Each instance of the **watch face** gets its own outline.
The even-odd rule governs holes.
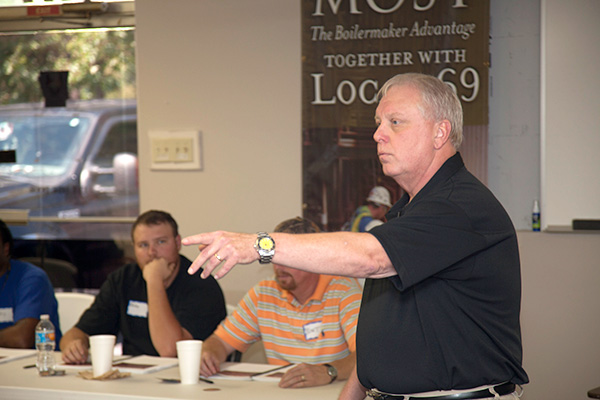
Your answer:
[[[273,241],[268,237],[264,237],[259,240],[259,248],[265,250],[269,251],[270,250],[273,248]]]
[[[334,367],[328,364],[326,364],[327,368],[327,372],[331,379],[330,383],[336,380],[338,375],[337,369]]]

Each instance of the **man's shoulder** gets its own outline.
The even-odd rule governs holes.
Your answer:
[[[185,256],[181,254],[179,254],[180,264],[180,268],[186,272],[187,273],[188,268],[191,266],[192,262],[192,261]]]
[[[334,291],[338,291],[351,293],[358,292],[362,292],[361,286],[355,278],[353,278],[335,275],[323,275],[321,279],[323,279],[326,283],[325,292]]]
[[[32,264],[28,262],[22,261],[18,259],[10,259],[10,267],[12,272],[19,271],[19,272],[32,270],[37,269],[41,269]]]
[[[34,279],[36,278],[49,280],[47,273],[41,268],[35,265],[28,262],[22,261],[17,259],[15,260],[10,260],[11,268],[12,273],[23,278],[30,279]]]
[[[285,301],[286,297],[283,290],[277,283],[274,279],[266,279],[260,281],[254,285],[251,289],[246,292],[245,298],[253,303],[262,302],[266,302],[271,303],[281,301]]]
[[[320,284],[313,296],[320,298],[323,304],[333,306],[333,305],[340,306],[339,312],[343,313],[354,312],[359,310],[362,297],[362,288],[356,279],[340,276],[323,275],[322,278],[322,283],[325,283],[325,287]]]
[[[259,294],[270,293],[268,294],[277,293],[282,294],[282,289],[274,279],[266,279],[260,281],[252,287],[251,291],[252,290]]]
[[[131,285],[135,282],[142,277],[141,270],[137,264],[138,263],[129,263],[124,265],[109,273],[106,279],[105,283],[111,282],[111,285],[121,286],[126,285]]]
[[[118,268],[110,273],[109,276],[122,278],[131,276],[141,274],[141,270],[137,264],[138,263],[132,262],[124,265]]]

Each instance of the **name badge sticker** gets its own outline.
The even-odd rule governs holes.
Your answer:
[[[0,308],[0,323],[10,323],[14,322],[13,309],[12,307],[8,307],[6,308]]]
[[[127,313],[129,315],[135,317],[147,318],[148,316],[148,304],[145,302],[130,300],[128,304]]]
[[[321,334],[322,330],[322,323],[321,321],[318,321],[314,322],[308,323],[303,326],[304,335],[306,340],[314,340],[319,338]]]

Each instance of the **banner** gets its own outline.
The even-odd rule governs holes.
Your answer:
[[[487,147],[489,44],[489,0],[311,0],[302,2],[302,87],[303,193],[304,215],[328,230],[337,230],[350,216],[356,207],[363,204],[369,190],[376,185],[387,186],[395,202],[402,193],[395,182],[383,175],[376,153],[376,144],[372,137],[376,127],[374,121],[377,92],[384,82],[396,74],[407,72],[420,72],[436,76],[452,86],[461,100],[464,112],[466,143],[473,136],[468,148],[460,148],[465,161],[472,158],[475,165],[485,164]],[[473,173],[485,182],[487,170],[483,167]]]

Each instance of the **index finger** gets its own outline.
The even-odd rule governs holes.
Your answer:
[[[205,234],[198,234],[186,237],[182,239],[181,243],[186,246],[198,244],[199,254],[195,259],[192,264],[188,269],[188,274],[192,275],[197,272],[200,268],[206,261],[208,259],[208,255],[204,254],[203,252],[213,240],[209,234],[203,233]],[[210,274],[209,270],[208,273],[204,273],[202,277],[205,278]]]
[[[210,243],[210,238],[209,240],[208,234],[203,233],[184,237],[182,240],[182,244],[187,246],[196,244],[201,246],[198,247],[201,249],[205,247]]]

